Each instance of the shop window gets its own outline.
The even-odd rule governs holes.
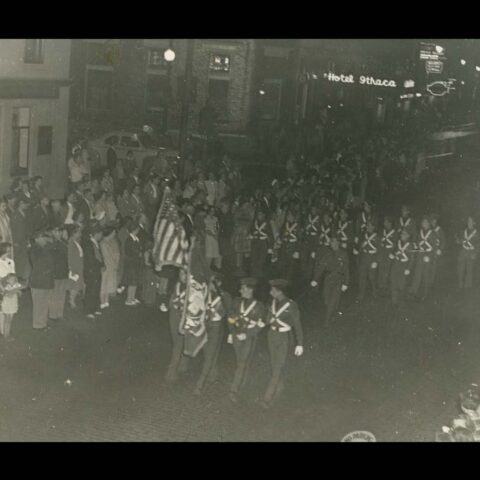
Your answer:
[[[265,80],[259,93],[260,111],[260,118],[267,120],[276,120],[279,118],[281,97],[281,80]]]
[[[224,118],[228,116],[228,112],[229,81],[227,80],[209,79],[208,88],[208,97],[212,103],[213,106],[217,111],[219,118]]]
[[[211,72],[224,73],[230,73],[230,56],[226,55],[216,54],[211,54],[209,61],[209,69]]]
[[[13,108],[12,129],[12,165],[14,174],[28,173],[29,163],[29,151],[30,129],[30,108],[28,107]]]
[[[97,65],[112,66],[119,62],[120,54],[119,44],[105,43],[87,43],[87,64],[93,65]]]
[[[165,49],[149,49],[148,52],[148,67],[154,69],[166,69],[167,67],[167,63],[164,58],[164,55]]]
[[[43,57],[44,59],[43,50],[43,40],[39,39],[25,39],[25,46],[24,63],[30,63],[39,64],[43,63]]]
[[[109,110],[112,108],[113,86],[113,71],[110,69],[104,69],[87,67],[86,75],[85,104],[86,109],[103,110]]]
[[[38,131],[38,138],[37,155],[48,155],[52,153],[52,148],[53,128],[50,126],[39,126]]]
[[[167,106],[169,94],[169,86],[168,77],[165,75],[148,74],[147,77],[145,99],[145,108],[147,112],[161,112],[165,110]]]

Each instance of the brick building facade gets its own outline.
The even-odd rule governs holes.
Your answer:
[[[76,40],[72,41],[71,72],[72,78],[71,101],[72,124],[77,127],[94,124],[114,127],[137,127],[146,123],[158,129],[179,130],[187,52],[187,40],[177,39],[146,39],[92,40]],[[252,110],[256,46],[254,40],[214,40],[203,39],[194,41],[192,68],[192,93],[189,108],[188,131],[193,132],[198,131],[199,114],[209,97],[216,108],[218,129],[224,132],[245,132],[248,128]],[[169,63],[164,60],[163,53],[168,47],[175,51],[175,60]]]

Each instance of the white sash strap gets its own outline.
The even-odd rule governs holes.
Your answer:
[[[295,223],[290,226],[288,223],[286,226],[286,234],[287,238],[286,241],[290,243],[296,243],[298,239],[296,230],[297,226],[297,223]]]
[[[217,304],[218,305],[221,300],[221,296],[216,297],[212,302],[211,296],[209,293],[209,298],[207,306],[207,308],[211,315],[212,315],[211,320],[214,321],[220,321],[221,317],[215,308]]]
[[[308,217],[308,223],[306,227],[307,234],[311,236],[316,236],[318,233],[318,229],[316,225],[319,219],[319,216],[317,216],[312,219],[310,214]]]
[[[326,229],[324,225],[321,225],[321,229],[319,237],[319,243],[322,245],[329,246],[330,244],[330,238],[329,234],[332,228],[328,227]]]
[[[430,230],[428,231],[426,235],[425,235],[423,230],[421,230],[420,233],[421,239],[418,245],[420,251],[423,252],[430,252],[434,249],[428,240],[430,236],[432,231]]]
[[[365,253],[373,254],[377,252],[377,248],[371,243],[373,239],[375,239],[377,234],[373,233],[370,237],[366,233],[365,236],[365,240],[362,245],[362,248],[367,252]]]
[[[469,235],[467,229],[465,229],[464,234],[464,239],[462,243],[463,248],[470,251],[475,249],[475,247],[471,242],[471,241],[476,234],[477,232],[475,228]]]
[[[240,317],[248,321],[248,325],[247,328],[253,328],[257,326],[257,322],[252,320],[248,319],[248,315],[252,312],[258,301],[254,300],[245,311],[244,306],[244,301],[242,300],[240,307]]]
[[[400,239],[398,242],[398,249],[395,253],[395,255],[396,259],[403,263],[409,261],[408,257],[405,253],[410,244],[410,242],[408,242],[404,245],[402,247],[402,243]]]
[[[280,316],[287,310],[290,305],[290,302],[285,303],[277,312],[276,307],[276,300],[273,300],[270,312],[271,312],[272,316],[271,325],[272,330],[278,331],[284,333],[282,332],[287,332],[291,330],[291,326],[284,322],[280,320]]]
[[[361,224],[360,229],[362,232],[366,229],[367,225],[367,219],[365,213],[366,212],[362,212],[361,219]]]
[[[392,249],[394,246],[393,242],[390,238],[392,237],[395,232],[396,231],[392,229],[391,231],[387,233],[385,230],[383,231],[382,244],[386,249]]]
[[[261,240],[265,240],[269,239],[267,234],[264,230],[267,225],[265,221],[260,227],[255,221],[255,225],[254,227],[255,229],[252,236],[257,239]]]

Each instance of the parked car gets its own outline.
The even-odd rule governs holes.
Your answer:
[[[171,136],[158,134],[156,135],[148,134],[142,131],[126,130],[117,130],[111,131],[95,139],[89,140],[89,147],[99,155],[101,166],[106,165],[107,151],[111,145],[114,149],[118,158],[125,159],[128,151],[132,151],[137,164],[141,169],[145,159],[155,159],[154,163],[158,162],[158,168],[167,167],[176,170],[179,158],[179,150],[174,146]]]

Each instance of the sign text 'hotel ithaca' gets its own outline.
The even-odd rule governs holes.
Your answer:
[[[323,78],[331,82],[349,84],[358,84],[362,85],[375,86],[396,88],[397,84],[395,80],[389,79],[385,79],[377,78],[370,76],[361,75],[357,78],[353,74],[347,75],[342,74],[338,75],[332,72],[327,72],[329,73],[324,73]]]

